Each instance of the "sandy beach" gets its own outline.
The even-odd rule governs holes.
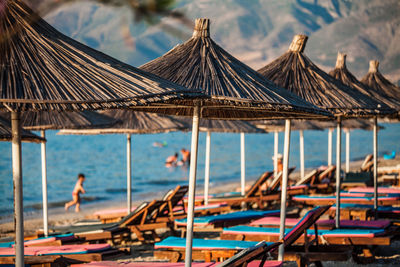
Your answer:
[[[82,206],[81,212],[77,213],[72,210],[65,212],[63,208],[53,208],[49,210],[49,223],[50,227],[64,225],[68,225],[89,217],[95,212],[99,210],[110,209],[119,209],[123,208],[125,203],[115,202],[104,202],[100,203],[91,203]],[[376,251],[376,259],[374,263],[367,265],[358,264],[352,259],[347,262],[328,262],[323,264],[326,266],[400,266],[400,241],[395,241],[389,246],[381,246]],[[153,244],[142,244],[134,240],[124,245],[130,247],[130,254],[122,257],[118,257],[117,261],[161,261],[153,258]],[[25,214],[25,236],[33,235],[37,230],[42,228],[42,220],[40,211],[35,213]],[[12,219],[7,217],[2,219],[0,226],[0,238],[13,237],[14,233]],[[234,191],[238,190],[239,182],[232,182],[230,183],[218,184],[210,188],[210,193],[216,193]],[[400,158],[392,160],[379,159],[379,166],[397,166],[400,162]],[[363,161],[355,161],[350,164],[351,170],[357,170],[361,165]],[[157,192],[147,199],[143,199],[143,201],[161,197],[167,191],[167,187],[165,192]],[[158,232],[162,238],[167,237],[170,233],[161,228]],[[293,181],[298,179],[300,174],[297,169],[290,177]],[[203,188],[198,187],[196,191],[198,195],[203,193]],[[246,185],[250,186],[256,177],[247,181]],[[296,266],[294,263],[288,262],[283,266]],[[135,201],[133,205],[139,205],[141,201]],[[305,173],[311,170],[308,168]]]

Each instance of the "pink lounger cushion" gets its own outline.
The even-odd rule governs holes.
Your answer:
[[[93,215],[98,216],[104,215],[119,214],[124,213],[126,214],[128,209],[126,208],[119,208],[117,209],[107,209],[96,211],[98,212],[93,213]],[[133,211],[137,208],[132,206],[131,211]]]
[[[74,254],[87,253],[98,252],[106,250],[110,248],[110,244],[85,244],[81,245],[74,245],[52,246],[48,246],[26,247],[24,249],[24,255],[27,256],[54,255],[52,254]],[[15,248],[0,248],[0,256],[15,256]]]
[[[383,229],[387,227],[391,224],[391,220],[378,220],[372,221],[350,220],[341,220],[339,224],[343,227],[366,228],[378,228]],[[250,223],[251,226],[280,226],[280,217],[264,217]],[[316,221],[319,226],[334,226],[336,221],[332,220],[321,220]],[[300,219],[294,218],[286,218],[285,225],[289,227],[292,227],[298,223]]]
[[[400,188],[386,187],[378,187],[378,193],[388,194],[391,193],[396,194],[400,194]],[[350,192],[357,192],[370,193],[374,193],[374,188],[372,187],[356,187],[348,190]]]
[[[184,267],[186,263],[182,262],[177,263],[163,262],[127,262],[105,261],[100,262],[94,262],[83,264],[74,264],[70,267],[114,267],[114,266],[118,267],[122,266],[127,267],[145,267],[149,266],[154,267]],[[216,267],[220,263],[206,263],[192,262],[191,266],[196,267]],[[266,267],[279,267],[283,265],[282,261],[266,261],[263,266]],[[246,266],[250,267],[257,267],[260,265],[260,261],[253,261]]]

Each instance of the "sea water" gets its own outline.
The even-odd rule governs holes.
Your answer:
[[[56,135],[57,131],[47,131],[47,170],[49,207],[62,207],[64,203],[72,199],[71,193],[76,182],[78,173],[84,173],[87,178],[84,183],[84,187],[87,192],[84,196],[83,204],[107,201],[126,201],[126,135],[96,135],[92,136]],[[165,159],[182,148],[190,149],[191,133],[171,132],[172,133],[132,135],[132,188],[133,200],[139,201],[145,198],[150,198],[160,192],[165,192],[179,184],[187,184],[189,171],[187,167],[165,168]],[[211,138],[211,158],[210,177],[211,187],[228,182],[240,181],[240,135],[231,133],[212,133]],[[22,153],[23,163],[23,186],[24,212],[40,211],[42,206],[41,156],[40,145],[33,143],[23,143]],[[273,169],[273,134],[246,134],[246,179],[253,180],[265,171]],[[0,142],[0,217],[8,217],[13,211],[13,195],[11,149],[11,142]],[[327,164],[327,150],[328,130],[323,131],[305,131],[305,167],[309,168]],[[351,134],[351,160],[362,159],[373,150],[372,143],[373,137],[371,131],[353,130]],[[394,150],[399,152],[400,124],[382,124],[386,129],[379,131],[379,154],[390,153]],[[198,188],[202,187],[204,179],[205,145],[206,133],[201,133],[199,137],[199,147],[197,181]],[[299,171],[299,134],[295,130],[291,135],[290,158],[290,166],[296,166]],[[345,160],[345,137],[343,133],[342,159]],[[281,154],[283,149],[283,135],[281,132],[279,143]],[[154,142],[164,143],[163,147],[152,146]],[[335,160],[335,145],[336,137],[334,132],[333,140]]]

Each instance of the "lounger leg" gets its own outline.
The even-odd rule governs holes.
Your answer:
[[[145,241],[145,240],[141,231],[136,228],[137,227],[132,226],[131,229],[133,232],[134,233],[136,234],[138,240],[142,242]]]

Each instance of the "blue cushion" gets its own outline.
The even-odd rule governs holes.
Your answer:
[[[243,241],[229,240],[219,240],[205,239],[201,239],[193,238],[193,249],[245,249],[254,246],[260,242]],[[155,244],[157,246],[176,248],[186,248],[186,239],[177,237],[167,237],[167,238]],[[267,243],[267,245],[274,244],[271,242]]]
[[[279,215],[280,211],[279,210],[257,211],[252,210],[248,210],[246,211],[241,211],[224,214],[209,216],[199,217],[195,217],[194,219],[194,223],[203,224],[210,224],[218,222],[228,221],[230,220],[251,219],[256,219],[269,215]],[[187,219],[185,217],[184,219],[180,219],[174,220],[178,223],[186,223]]]

